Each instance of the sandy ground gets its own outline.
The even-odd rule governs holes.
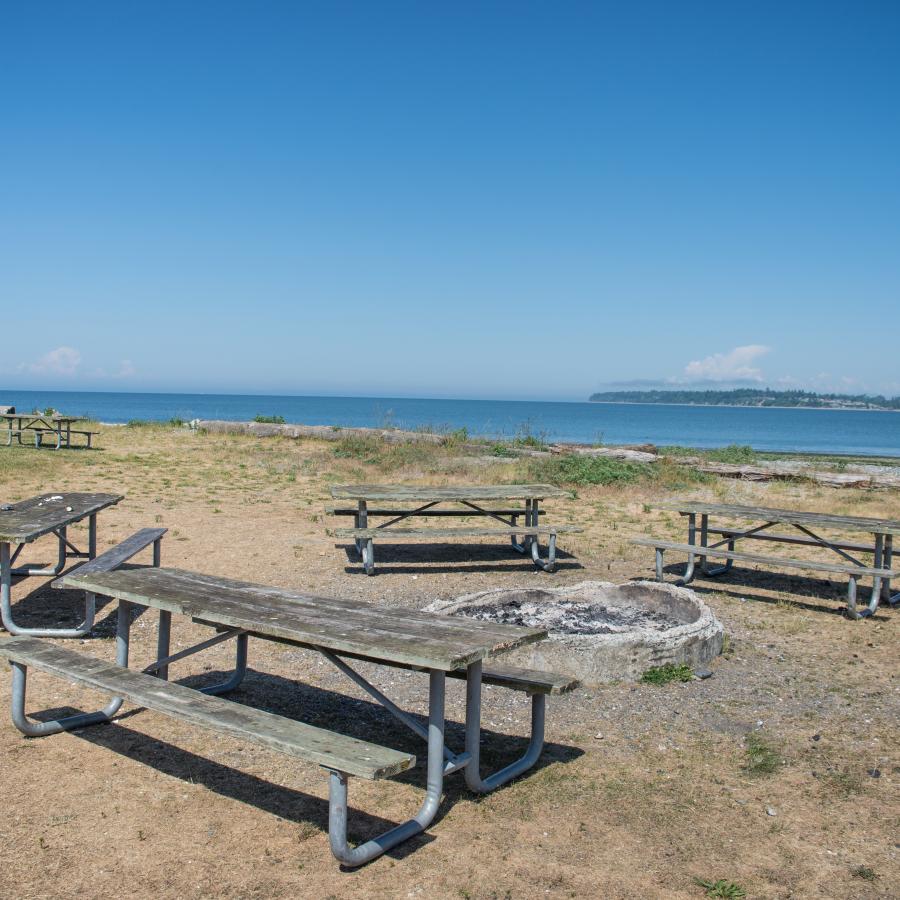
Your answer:
[[[549,705],[547,749],[539,767],[507,787],[481,799],[467,793],[459,777],[449,777],[440,817],[427,833],[359,871],[342,871],[327,849],[326,779],[322,771],[253,745],[196,729],[154,713],[129,708],[114,724],[32,741],[0,722],[0,767],[4,812],[0,825],[0,894],[4,897],[197,897],[686,898],[707,896],[698,880],[735,882],[751,897],[894,897],[900,895],[897,621],[900,612],[884,608],[872,621],[852,622],[840,615],[843,582],[738,569],[725,581],[699,581],[697,587],[729,631],[728,647],[708,680],[659,687],[622,683],[554,699]],[[385,460],[320,442],[199,435],[177,428],[106,429],[95,453],[0,448],[0,499],[12,501],[48,491],[115,491],[127,499],[100,516],[100,549],[145,525],[166,524],[163,564],[410,608],[483,588],[651,577],[651,555],[626,543],[633,532],[680,535],[678,517],[651,511],[647,505],[664,496],[690,496],[867,515],[900,517],[897,495],[784,484],[757,485],[728,481],[580,488],[576,499],[550,504],[550,520],[580,523],[587,531],[566,541],[560,571],[547,576],[505,547],[488,543],[378,546],[379,576],[367,579],[352,554],[327,534],[328,483],[347,480],[492,481],[522,477],[518,464],[476,465],[432,449]],[[233,699],[413,751],[421,749],[341,674],[310,652],[252,641],[250,675]],[[362,838],[408,816],[421,800],[422,764],[402,778],[374,783],[351,782],[351,837]],[[487,766],[520,753],[528,726],[528,698],[491,688],[485,704]],[[14,584],[15,613],[23,623],[76,620],[79,597],[32,576]],[[91,708],[102,698],[36,674],[29,685],[29,711]],[[375,683],[416,713],[425,712],[426,686],[422,675],[369,667]],[[184,662],[172,675],[195,685],[229,668],[231,651],[223,645]],[[69,645],[111,660],[115,612],[106,606],[95,637]],[[155,620],[149,612],[134,623],[133,660],[146,665],[155,647]],[[449,684],[450,736],[461,738],[462,684]],[[768,750],[771,773],[748,768],[748,737]],[[209,635],[183,620],[174,622],[174,649]],[[23,559],[49,563],[56,548],[48,539],[28,547]],[[9,707],[9,678],[0,677],[0,706]]]

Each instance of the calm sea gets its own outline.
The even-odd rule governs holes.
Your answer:
[[[249,420],[258,414],[283,416],[290,423],[448,430],[465,427],[473,435],[508,438],[525,432],[557,442],[680,445],[707,448],[736,444],[749,445],[757,449],[900,456],[900,414],[885,412],[558,402],[331,397],[33,391],[0,390],[0,405],[14,404],[20,411],[51,406],[69,414],[83,414],[105,422],[126,422],[132,419],[167,420],[171,418]]]

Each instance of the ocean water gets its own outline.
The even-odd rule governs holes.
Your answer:
[[[120,423],[132,420],[207,419],[250,420],[258,414],[279,415],[293,423],[414,429],[452,430],[465,427],[472,436],[510,437],[527,432],[550,441],[584,443],[682,445],[706,449],[740,443],[764,450],[900,456],[900,414],[891,412],[563,402],[241,395],[79,392],[0,390],[0,405],[15,405],[20,411],[51,406],[69,414],[87,415],[103,422]]]

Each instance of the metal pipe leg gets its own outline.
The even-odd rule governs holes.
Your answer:
[[[166,610],[159,610],[157,645],[157,661],[164,659],[170,655],[171,627],[171,612]],[[168,665],[164,665],[159,667],[156,672],[157,677],[168,681]]]
[[[696,560],[695,554],[690,554],[683,576],[676,580],[675,583],[678,586],[684,586],[692,582],[695,576]]]
[[[96,513],[89,516],[88,531],[88,558],[92,560],[97,556],[97,518]]]
[[[859,619],[871,614],[868,610],[863,611],[859,611],[857,607],[857,578],[854,574],[850,574],[848,585],[848,595],[847,610],[849,615],[855,619]]]
[[[374,575],[374,545],[373,538],[363,539],[362,556],[364,569],[367,575]]]
[[[7,631],[12,635],[39,637],[72,638],[84,637],[92,630],[96,612],[96,599],[94,593],[85,592],[85,615],[82,623],[72,628],[44,628],[19,626],[14,621],[11,608],[11,577],[14,571],[10,567],[9,543],[0,541],[0,620]],[[65,543],[60,539],[61,554],[64,558]]]
[[[892,569],[893,561],[893,535],[889,534],[885,536],[884,547],[883,566],[887,569]],[[887,578],[883,580],[882,591],[882,595],[884,600],[892,606],[897,605],[900,601],[900,591],[896,594],[891,595],[891,580]]]
[[[46,567],[42,569],[33,569],[26,566],[17,568],[12,570],[11,574],[18,576],[24,575],[53,576],[60,574],[64,569],[67,556],[66,543],[67,545],[67,531],[66,527],[62,527],[57,531],[58,543],[58,554],[56,566]]]
[[[236,654],[235,667],[233,673],[226,681],[200,689],[202,693],[217,695],[229,692],[237,688],[242,682],[246,674],[248,651],[248,635],[244,633],[237,636],[236,641]]]
[[[550,572],[555,571],[556,565],[556,543],[557,537],[555,533],[550,533],[548,541],[548,554],[546,562],[540,558],[540,548],[537,536],[532,538],[531,549],[532,559],[537,566],[545,571]]]
[[[444,719],[445,675],[444,671],[430,670],[430,685],[428,737],[427,782],[426,796],[417,814],[411,819],[377,837],[351,849],[347,839],[347,774],[336,771],[331,771],[329,789],[329,836],[332,852],[341,863],[353,867],[362,865],[376,858],[405,840],[422,832],[433,820],[437,812],[442,794],[444,771]]]
[[[482,780],[480,769],[482,664],[480,660],[467,667],[465,749],[471,758],[465,768],[465,777],[468,788],[477,793],[485,793],[491,791],[530,769],[536,762],[543,748],[545,723],[545,694],[532,694],[531,735],[528,747],[521,758]]]
[[[705,577],[715,577],[729,572],[732,567],[733,560],[729,559],[722,565],[714,567],[709,567],[706,563],[706,559],[704,556],[703,563],[703,573]],[[735,543],[733,539],[728,541],[728,550],[733,552]]]
[[[35,737],[50,735],[108,721],[121,707],[124,701],[122,697],[113,697],[103,709],[95,712],[77,714],[45,722],[36,722],[28,718],[25,712],[25,701],[27,682],[27,666],[16,662],[11,662],[13,672],[11,713],[14,725],[26,736]],[[117,666],[128,667],[131,604],[120,600],[117,618],[116,657]]]

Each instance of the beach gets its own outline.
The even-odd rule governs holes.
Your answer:
[[[0,731],[0,776],[5,781],[0,894],[36,898],[55,879],[55,896],[410,897],[475,898],[699,896],[696,880],[734,879],[753,897],[888,897],[896,881],[897,722],[900,717],[892,610],[860,623],[843,618],[844,582],[741,567],[740,578],[698,581],[695,587],[726,627],[728,642],[709,679],[659,686],[619,682],[551,699],[545,753],[535,771],[490,795],[476,798],[451,778],[439,818],[426,834],[356,873],[340,872],[327,848],[325,782],[318,770],[265,749],[131,708],[115,724],[29,742],[7,723]],[[585,529],[560,541],[560,571],[540,574],[509,548],[487,540],[381,545],[378,576],[366,578],[352,549],[329,534],[337,523],[323,511],[333,482],[409,482],[441,485],[529,480],[538,461],[520,457],[485,466],[448,445],[214,434],[157,424],[103,429],[96,452],[0,449],[0,486],[7,502],[50,491],[110,491],[126,497],[101,517],[100,551],[141,527],[166,526],[162,565],[408,609],[482,589],[652,578],[652,553],[629,544],[628,535],[645,531],[680,539],[680,517],[650,507],[661,498],[676,496],[871,516],[896,516],[896,493],[785,482],[757,483],[706,476],[675,464],[655,475],[573,487],[576,497],[552,502],[553,517]],[[414,752],[419,745],[340,673],[312,652],[251,640],[250,675],[233,699]],[[422,797],[422,768],[391,782],[353,783],[350,835],[360,838],[408,816]],[[503,763],[520,752],[529,727],[529,699],[491,687],[485,699],[485,764]],[[14,610],[23,623],[46,622],[62,605],[76,621],[79,595],[50,589],[46,579],[27,578],[13,584]],[[426,694],[421,674],[363,665],[362,671],[406,708],[424,714]],[[29,688],[30,709],[83,708],[93,695],[37,674]],[[172,676],[196,685],[222,676],[234,652],[224,645],[180,663]],[[102,605],[96,635],[78,645],[83,652],[112,658],[115,605]],[[145,613],[132,628],[134,663],[147,664],[156,648],[155,613]],[[464,689],[448,685],[449,736],[460,739]],[[209,636],[209,629],[180,620],[172,649]],[[47,563],[52,543],[28,545],[21,560]],[[772,770],[758,772],[750,746],[769,750]],[[880,876],[871,883],[852,874],[863,863]],[[1,680],[0,705],[9,703],[9,679]],[[75,527],[69,537],[83,543],[85,528]]]

